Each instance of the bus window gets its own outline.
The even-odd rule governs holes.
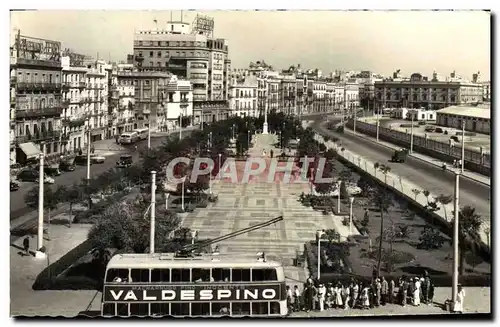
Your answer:
[[[232,315],[245,316],[251,315],[250,314],[250,303],[248,302],[233,302],[232,305]]]
[[[275,301],[274,302],[270,302],[270,314],[280,314],[280,303]]]
[[[250,281],[250,269],[232,269],[232,281],[235,282]]]
[[[151,282],[170,282],[170,269],[152,269],[151,272]]]
[[[274,269],[265,269],[253,268],[252,271],[252,281],[277,281],[277,277],[276,270]]]
[[[129,282],[135,282],[133,283],[140,282],[149,282],[149,269],[131,269],[131,281]]]
[[[151,308],[150,306],[151,313],[150,311],[151,316],[166,316],[170,315],[170,310],[169,303],[151,303]]]
[[[217,282],[225,282],[225,281],[229,282],[231,274],[230,273],[230,269],[214,268],[212,270],[212,276],[216,283]]]
[[[114,316],[116,315],[115,311],[116,305],[115,307],[115,303],[105,303],[103,306],[103,316]]]
[[[171,303],[171,313],[169,313],[173,316],[189,316],[190,314],[190,303]]]
[[[192,281],[195,282],[207,282],[211,281],[210,278],[210,269],[205,269],[193,268],[192,271]]]
[[[190,269],[172,269],[172,276],[171,281],[174,282],[191,282],[190,273]]]
[[[117,316],[129,316],[128,304],[126,303],[117,303]]]
[[[127,269],[110,269],[107,271],[106,278],[106,282],[112,282],[116,279],[114,278],[120,278],[121,281],[123,281],[127,280],[129,276],[128,275],[129,270]]]
[[[252,315],[268,315],[269,313],[269,302],[252,302]]]
[[[210,314],[210,303],[191,303],[191,316],[209,316]]]
[[[130,316],[136,316],[141,317],[148,316],[149,314],[149,304],[147,303],[130,303]]]
[[[212,316],[230,315],[230,303],[212,302]]]

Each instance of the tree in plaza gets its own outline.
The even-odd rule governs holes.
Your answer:
[[[83,198],[82,188],[76,184],[75,184],[70,187],[64,186],[65,185],[59,186],[56,192],[58,192],[60,201],[69,203],[69,217],[68,219],[69,225],[71,228],[73,216],[73,206],[82,200]]]
[[[341,238],[341,236],[337,230],[333,229],[328,229],[324,231],[323,238],[327,239],[329,244],[333,243],[334,241],[339,242],[340,242]]]
[[[345,181],[341,181],[340,188],[339,193],[340,191],[340,197],[343,199],[347,199],[349,198],[349,194],[346,186],[346,182]]]
[[[441,204],[443,208],[445,215],[445,219],[447,222],[447,214],[446,205],[452,202],[452,196],[441,194],[437,197],[436,197],[435,201]]]
[[[139,198],[133,201],[115,203],[108,207],[97,222],[89,232],[88,237],[94,248],[101,249],[114,248],[124,252],[133,253],[146,253],[150,244],[149,240],[150,220],[144,217],[148,207],[148,203]],[[169,234],[177,228],[180,221],[176,215],[170,212],[168,216],[158,215],[155,228],[156,229],[155,238],[156,252],[162,252],[169,247]]]
[[[44,211],[47,211],[49,224],[51,217],[51,211],[55,210],[61,201],[61,192],[55,191],[51,185],[44,185],[43,202]],[[24,199],[27,206],[34,209],[38,209],[39,203],[39,187],[37,186],[29,190],[26,194]]]
[[[459,270],[461,275],[463,275],[465,266],[464,268],[465,255],[467,250],[471,249],[474,245],[479,243],[481,240],[479,232],[482,223],[481,220],[481,216],[477,214],[475,208],[468,206],[460,208],[459,215]]]
[[[380,235],[383,235],[384,231],[384,219],[386,214],[389,215],[389,209],[392,205],[392,199],[389,193],[385,192],[381,189],[377,190],[379,191],[373,193],[371,200],[372,204],[379,210],[381,219],[380,226]],[[382,252],[382,243],[383,237],[380,237],[379,244],[378,255],[377,272],[377,276],[380,276],[380,271]]]

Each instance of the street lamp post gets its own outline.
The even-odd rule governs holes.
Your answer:
[[[221,153],[219,153],[218,156],[219,160],[218,161],[218,171],[219,179],[223,179],[221,177]]]
[[[38,231],[37,250],[34,255],[38,258],[45,258],[45,253],[41,252],[40,250],[43,246],[44,217],[44,182],[45,178],[44,173],[44,153],[45,151],[43,142],[41,145],[41,152],[39,156],[39,161],[40,159],[39,166],[40,164],[39,171],[39,188],[38,211]]]
[[[461,172],[463,175],[464,171],[465,155],[465,125],[466,123],[464,119],[462,122],[462,145],[461,160]]]
[[[336,185],[337,185],[338,194],[337,201],[337,213],[340,214],[341,198],[341,191],[340,193],[341,187],[340,188],[341,184],[341,181],[337,181]]]
[[[320,275],[321,259],[321,243],[322,239],[320,238],[324,235],[324,231],[322,230],[317,230],[317,240],[318,238],[317,247],[317,276],[318,280],[320,279]]]
[[[170,195],[169,193],[165,193],[165,210],[169,209],[168,208],[168,203],[169,195]]]
[[[179,123],[179,140],[183,139],[182,138],[182,110],[181,110],[179,118],[180,122]]]
[[[377,117],[376,124],[376,141],[379,142],[379,131],[380,127],[379,112],[377,112],[376,117]]]
[[[182,182],[181,197],[181,208],[184,213],[185,206],[184,205],[185,184],[185,181],[186,177],[185,176]]]
[[[414,152],[413,151],[413,137],[414,135],[413,130],[414,116],[412,112],[411,115],[411,127],[410,144],[410,153]]]
[[[458,171],[455,175],[454,201],[454,212],[453,235],[453,274],[452,283],[453,281],[452,290],[452,303],[454,304],[457,298],[458,290],[458,278],[459,256],[459,195],[459,186],[460,174]]]
[[[247,133],[247,147],[249,150],[250,146],[250,130],[248,130]]]
[[[349,235],[352,235],[352,229],[353,211],[353,205],[354,197],[351,196],[349,199],[350,201],[349,221]]]
[[[150,252],[151,254],[155,253],[155,217],[156,195],[156,171],[151,171],[151,198],[150,219]]]
[[[356,133],[356,128],[357,112],[357,108],[356,110],[353,106],[354,115],[353,116],[353,132]]]
[[[91,153],[91,148],[90,150],[91,144],[91,132],[90,125],[88,125],[87,142],[87,160],[86,175],[87,185],[91,184],[90,183],[90,173],[91,157],[90,159]]]

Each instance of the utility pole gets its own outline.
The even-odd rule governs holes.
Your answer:
[[[39,165],[40,165],[39,170],[39,188],[38,211],[38,239],[37,250],[35,256],[38,258],[44,258],[45,254],[39,250],[43,247],[44,217],[44,182],[45,178],[44,173],[44,152],[45,152],[43,143],[41,143],[41,151],[39,159],[40,160]]]
[[[457,298],[458,290],[458,278],[459,256],[459,195],[459,184],[460,174],[458,171],[455,175],[454,203],[454,212],[453,235],[453,262],[452,295],[452,304],[453,306]]]
[[[465,120],[462,120],[462,142],[461,165],[461,171],[462,175],[464,173],[465,155],[465,124],[466,124]]]
[[[156,193],[156,171],[151,171],[151,197],[150,218],[150,252],[151,254],[155,253],[155,215]]]
[[[90,185],[90,174],[91,156],[91,148],[90,150],[91,145],[91,141],[90,124],[90,120],[88,120],[88,125],[87,144],[87,162],[86,173],[87,185]]]

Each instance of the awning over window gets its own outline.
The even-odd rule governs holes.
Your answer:
[[[41,152],[37,145],[31,142],[29,142],[25,143],[19,144],[19,148],[26,154],[27,159],[29,159],[37,157]]]

